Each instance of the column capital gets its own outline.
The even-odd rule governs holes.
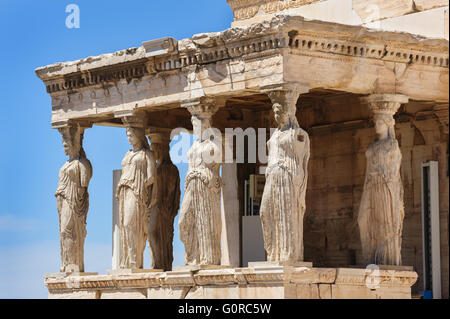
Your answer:
[[[309,88],[305,86],[298,83],[283,83],[261,87],[261,92],[266,93],[270,98],[273,105],[277,104],[281,105],[291,111],[289,112],[295,114],[297,102],[301,94],[307,93],[309,92]]]
[[[197,98],[185,100],[181,102],[181,107],[186,108],[191,114],[193,116],[204,118],[210,118],[217,112],[219,108],[225,106],[225,100],[221,98],[211,97],[200,97],[202,98]]]
[[[92,123],[92,122],[85,120],[62,120],[60,121],[55,121],[51,123],[53,129],[59,129],[68,128],[72,127],[72,128],[76,127],[83,128],[91,128],[93,124]]]
[[[363,103],[366,103],[371,111],[375,114],[384,114],[393,116],[398,110],[402,104],[408,103],[409,99],[407,96],[398,94],[372,94],[361,99]]]
[[[171,139],[170,136],[172,130],[170,129],[160,128],[150,127],[145,129],[145,134],[149,139],[152,144],[157,143],[166,144],[170,144]]]
[[[301,84],[292,82],[282,83],[271,85],[260,87],[261,92],[268,94],[271,100],[280,98],[285,99],[291,99],[297,101],[300,95],[309,92],[309,87]]]
[[[147,124],[147,119],[145,115],[145,113],[132,110],[122,110],[124,111],[120,111],[114,112],[114,117],[116,118],[120,118],[125,126],[126,127],[142,128],[146,128]]]

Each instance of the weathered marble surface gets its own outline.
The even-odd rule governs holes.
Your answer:
[[[296,117],[296,105],[300,92],[299,88],[293,88],[285,91],[272,91],[268,93],[272,101],[275,119],[279,125],[267,144],[269,155],[266,173],[266,181],[262,198],[260,212],[263,229],[265,247],[268,261],[303,261],[303,218],[306,207],[305,199],[308,174],[308,164],[310,153],[310,143],[308,133],[299,127]]]
[[[217,144],[221,137],[213,138],[204,133],[211,128],[210,118],[218,110],[215,100],[196,102],[187,106],[189,111],[192,115],[192,122],[194,129],[194,134],[199,137],[193,144],[188,152],[189,167],[186,178],[184,195],[181,207],[179,223],[181,240],[185,246],[185,265],[219,265],[221,260],[220,242],[221,238],[221,210],[220,206],[221,188],[220,168],[222,160],[222,145]]]
[[[373,95],[366,99],[374,115],[375,129],[378,136],[377,140],[372,143],[366,153],[367,162],[366,175],[359,211],[358,219],[363,253],[366,264],[401,265],[401,249],[403,222],[404,218],[403,187],[400,171],[402,156],[394,130],[395,121],[393,116],[402,103],[406,103],[408,99],[403,96],[387,95]]]
[[[173,254],[174,219],[178,213],[180,202],[180,179],[178,169],[172,162],[170,158],[169,149],[170,137],[169,133],[161,133],[148,134],[151,144],[151,148],[154,153],[157,162],[156,167],[156,182],[157,188],[152,189],[156,194],[155,203],[150,212],[149,229],[149,244],[152,260],[151,268],[156,269],[162,269],[166,271],[172,270]]]
[[[88,188],[90,180],[92,176],[92,167],[90,162],[87,158],[82,146],[84,128],[77,126],[68,126],[58,129],[62,135],[65,154],[69,156],[69,159],[60,170],[58,187],[55,194],[57,201],[57,206],[59,219],[60,237],[61,261],[61,272],[84,272],[84,243],[87,232],[86,228],[89,205],[89,199]]]
[[[174,51],[146,58],[146,48],[139,47],[65,63],[59,63],[36,69],[36,74],[43,80],[52,99],[52,120],[53,126],[68,119],[90,121],[107,125],[114,125],[111,114],[119,110],[145,110],[170,109],[178,107],[180,101],[199,96],[221,96],[236,97],[260,90],[264,86],[281,83],[285,81],[302,83],[312,90],[316,88],[338,90],[360,94],[370,94],[374,92],[395,92],[409,96],[413,99],[448,101],[448,41],[437,39],[429,39],[409,34],[377,31],[358,26],[343,25],[320,21],[309,21],[297,16],[279,15],[266,20],[243,27],[230,28],[221,32],[195,35],[191,38],[178,41]],[[169,128],[165,121],[158,119],[153,124]]]
[[[448,4],[450,3],[446,0],[414,0],[415,8],[420,11],[428,10],[434,8],[446,6],[450,5]]]
[[[239,268],[145,273],[122,275],[104,275],[62,279],[52,278],[47,278],[45,283],[49,291],[49,298],[98,298],[137,298],[160,299],[201,299],[205,298],[222,299],[358,299],[393,299],[398,298],[407,299],[411,298],[411,287],[417,279],[417,274],[413,271],[385,270],[379,270],[376,278],[365,269],[337,268],[285,267],[273,267],[269,269],[247,268]]]
[[[297,0],[295,1],[283,0],[232,0],[227,0],[228,5],[229,4],[233,11],[235,21],[243,20],[252,18],[256,15],[263,14],[273,14],[285,10],[309,4],[324,0]]]
[[[394,17],[409,13],[414,12],[414,0],[394,0],[396,1],[388,0],[353,0],[353,8],[361,18],[364,23],[387,18]]]
[[[151,151],[143,128],[129,126],[126,130],[129,142],[134,148],[127,152],[122,162],[122,174],[117,189],[117,198],[119,202],[121,238],[120,268],[125,269],[143,269],[143,254],[148,235],[149,216],[151,207],[154,203],[152,199],[152,187],[156,187],[155,183],[156,173],[156,164],[154,156]]]
[[[110,117],[116,110],[144,109],[148,112],[178,108],[180,101],[195,96],[209,96],[246,97],[250,94],[261,93],[261,88],[269,84],[292,81],[304,84],[312,89],[335,90],[357,94],[370,94],[374,92],[395,92],[405,94],[416,100],[448,102],[448,41],[424,38],[405,34],[376,31],[361,27],[347,26],[282,15],[246,27],[229,29],[218,33],[200,34],[173,44],[173,48],[165,53],[150,57],[146,47],[135,48],[72,62],[57,64],[35,70],[39,77],[43,80],[52,99],[52,125],[56,127],[66,121],[86,122],[104,125],[119,125]],[[172,115],[166,122],[156,117],[148,117],[162,126],[169,127],[177,117]],[[429,153],[440,157],[445,151],[437,150],[428,142]],[[332,179],[337,179],[344,174],[333,168]],[[344,244],[342,251],[354,252],[354,248]],[[326,246],[332,241],[323,236]],[[448,189],[448,180],[440,185]],[[312,295],[316,290],[312,289],[308,293]],[[360,191],[355,190],[356,199]],[[414,196],[413,201],[417,201],[418,196]],[[334,233],[326,235],[338,237]]]

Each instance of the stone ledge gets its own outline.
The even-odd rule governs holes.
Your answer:
[[[125,275],[143,273],[158,273],[165,272],[161,269],[116,269],[114,270],[108,270],[107,273],[109,275]]]
[[[288,266],[297,267],[305,267],[312,268],[313,266],[312,262],[273,262],[265,261],[263,262],[249,262],[248,265],[249,268],[260,268],[281,267]]]
[[[365,23],[403,16],[417,12],[421,12],[436,8],[439,8],[448,6],[448,0],[353,0],[353,8],[361,18],[363,23]]]
[[[95,276],[99,274],[96,272],[89,273],[83,272],[57,272],[59,273],[55,273],[45,274],[44,277],[46,279],[61,279],[69,277],[74,277],[74,276],[78,277],[91,276]]]
[[[423,11],[431,9],[436,8],[447,6],[449,5],[449,4],[448,0],[414,0],[415,5],[415,9],[419,11]]]
[[[106,298],[148,298],[152,299],[165,298],[265,298],[269,299],[280,298],[334,299],[341,298],[411,298],[411,287],[417,280],[417,272],[406,270],[379,270],[378,279],[373,282],[374,274],[371,270],[352,268],[313,268],[284,266],[271,269],[245,268],[208,269],[195,271],[147,272],[114,275],[96,275],[86,276],[52,277],[46,276],[45,283],[49,291],[49,298],[89,298],[93,299]]]
[[[364,23],[395,17],[407,14],[414,12],[414,0],[392,0],[388,1],[384,0],[353,0],[353,8],[361,18]]]
[[[412,271],[392,270],[378,270],[368,269],[336,268],[336,277],[335,284],[348,284],[365,286],[368,282],[370,285],[391,286],[407,286],[411,287],[417,280],[418,276],[416,272]],[[374,281],[376,277],[379,278]]]

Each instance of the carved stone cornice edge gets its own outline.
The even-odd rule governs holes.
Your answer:
[[[341,268],[277,267],[271,269],[242,268],[211,270],[183,271],[159,272],[123,275],[72,276],[65,278],[45,278],[45,284],[50,292],[58,292],[84,290],[102,290],[165,287],[182,286],[186,287],[216,285],[255,284],[259,283],[280,284],[290,283],[299,284],[317,284],[321,283],[332,284],[343,284],[359,286],[365,286],[374,274],[365,269]],[[410,287],[417,281],[418,275],[413,271],[379,270],[376,279],[380,287],[393,286]]]
[[[289,49],[288,54],[307,55],[318,53],[404,63],[411,65],[415,64],[449,69],[448,41],[416,37],[412,35],[369,30],[359,26],[347,26],[319,21],[308,21],[300,17],[281,15],[268,20],[245,27],[230,28],[221,32],[194,36],[193,38],[178,41],[177,48],[155,56],[147,56],[144,47],[134,48],[71,62],[59,63],[36,69],[36,74],[44,81],[48,93],[53,94],[60,92],[75,93],[86,87],[103,86],[123,80],[129,81],[160,72],[180,71],[190,66],[207,64],[225,60],[263,55],[269,52],[282,54],[280,49]]]
[[[373,279],[380,286],[400,286],[411,287],[416,282],[418,278],[418,274],[413,271],[378,270],[375,274],[373,271],[367,271],[367,269],[355,269],[339,268],[335,270],[337,271],[335,284],[346,284],[359,285],[363,286],[368,283],[372,284]]]

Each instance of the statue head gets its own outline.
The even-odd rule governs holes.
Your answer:
[[[153,133],[148,135],[151,143],[151,148],[154,153],[156,159],[160,164],[168,155],[170,160],[170,158],[169,154],[170,150],[170,138],[169,134],[159,133]]]
[[[196,101],[186,106],[191,115],[191,120],[193,127],[193,133],[199,137],[201,142],[203,139],[203,132],[211,127],[211,120],[213,115],[215,114],[219,107],[219,105],[214,98],[205,98],[200,101]]]
[[[280,125],[282,125],[287,122],[288,118],[288,114],[284,107],[279,103],[274,103],[273,106],[274,115],[276,122]]]
[[[133,146],[133,149],[138,150],[142,149],[143,148],[149,149],[149,145],[147,139],[145,135],[145,131],[143,128],[131,127],[127,127],[126,132],[129,143]]]
[[[377,134],[379,137],[384,136],[390,137],[391,138],[395,138],[395,121],[392,115],[383,113],[375,113],[373,120],[374,120],[375,126],[375,130]]]
[[[62,136],[63,144],[64,151],[66,155],[70,157],[71,159],[77,157],[86,157],[85,153],[83,149],[82,144],[84,132],[84,128],[77,126],[66,126],[68,127],[60,128],[59,130]]]
[[[207,129],[211,128],[211,117],[209,116],[194,115],[191,117],[191,121],[193,126],[193,131],[194,135],[197,135],[202,141],[202,135]]]
[[[273,104],[273,110],[275,119],[279,126],[284,126],[289,125],[290,127],[294,127],[298,126],[298,122],[296,116],[295,117],[296,108],[290,108],[281,104],[282,103],[277,103],[277,102]]]
[[[369,108],[374,114],[373,119],[375,124],[375,128],[377,135],[381,138],[390,138],[395,139],[395,121],[393,117],[396,112],[398,111],[402,104],[408,103],[409,99],[408,97],[400,94],[372,94],[368,96],[361,99],[362,103],[367,104]]]

